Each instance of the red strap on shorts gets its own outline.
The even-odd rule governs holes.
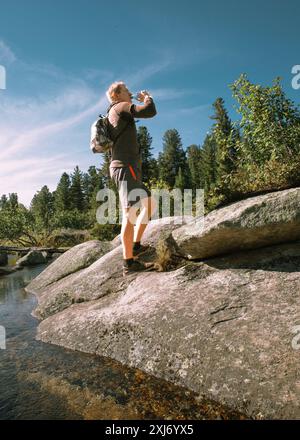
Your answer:
[[[131,165],[129,165],[129,168],[132,175],[135,180],[137,180],[136,174],[135,173]]]

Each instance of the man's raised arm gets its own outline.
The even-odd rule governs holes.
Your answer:
[[[144,99],[144,105],[137,105],[133,103],[127,102],[122,102],[119,109],[121,117],[126,120],[127,120],[135,118],[149,118],[154,117],[157,113],[155,105],[153,99],[150,95],[147,95]]]
[[[154,117],[157,113],[155,105],[152,97],[150,96],[146,96],[144,101],[144,105],[138,105],[132,104],[130,108],[131,113],[134,117],[139,118],[147,118]]]

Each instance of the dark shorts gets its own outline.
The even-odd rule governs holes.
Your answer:
[[[140,200],[147,197],[151,197],[151,192],[144,184],[141,179],[141,174],[137,168],[133,166],[128,166],[124,167],[110,167],[110,176],[116,184],[118,190],[120,201],[122,208],[128,208],[136,204],[136,206],[140,206]]]

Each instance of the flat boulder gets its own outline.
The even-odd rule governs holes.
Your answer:
[[[212,211],[204,217],[197,217],[187,224],[175,230],[172,234],[174,241],[173,251],[189,259],[201,259],[234,252],[245,249],[252,249],[300,239],[300,188],[294,188],[249,198]]]
[[[40,281],[38,285],[31,282],[25,289],[29,292],[34,293],[37,297],[38,301],[38,305],[32,314],[39,319],[44,319],[49,316],[65,309],[76,303],[94,300],[106,295],[112,293],[112,285],[121,289],[125,285],[122,279],[122,246],[118,247],[101,256],[89,266],[81,269],[69,274],[50,284],[42,286]]]
[[[112,246],[109,242],[103,242],[96,240],[92,240],[87,242],[77,245],[62,254],[55,254],[55,258],[53,262],[35,278],[31,282],[26,288],[32,293],[36,293],[45,287],[52,284],[69,275],[77,272],[86,267],[90,266],[95,261],[110,250]]]

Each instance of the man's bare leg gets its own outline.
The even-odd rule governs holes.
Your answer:
[[[149,221],[150,217],[152,216],[156,209],[157,205],[155,199],[152,197],[149,197],[141,199],[141,209],[136,221],[136,223],[134,231],[134,237],[133,241],[136,242],[140,242],[140,241]]]
[[[121,232],[121,239],[123,247],[123,258],[128,259],[133,258],[133,249],[134,229],[134,225],[137,218],[137,209],[139,208],[133,207],[128,208],[123,208],[123,214]]]

